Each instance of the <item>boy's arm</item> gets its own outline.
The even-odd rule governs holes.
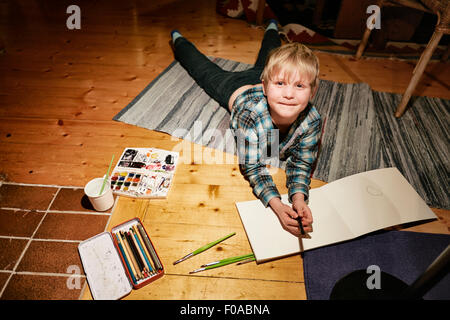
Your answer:
[[[262,154],[266,147],[264,144],[264,134],[257,135],[257,130],[246,130],[245,132],[241,130],[241,135],[236,134],[240,168],[243,175],[249,182],[253,189],[253,193],[258,197],[265,207],[270,206],[279,219],[282,227],[287,231],[296,236],[300,236],[300,232],[296,218],[298,215],[292,207],[281,202],[281,197],[266,167],[262,162],[263,155]]]
[[[298,227],[298,223],[302,223],[303,227],[306,232],[312,231],[311,225],[313,221],[312,213],[306,202],[308,198],[311,172],[312,166],[317,157],[318,146],[320,137],[320,133],[321,123],[319,119],[311,123],[310,130],[307,131],[293,151],[291,156],[287,158],[286,167],[286,185],[288,188],[288,196],[289,200],[292,204],[292,208],[295,214],[290,213],[289,215],[292,219],[300,215],[301,219],[297,224],[291,225],[294,223],[290,219],[290,230],[286,229],[295,235],[299,235]]]
[[[249,127],[245,130],[239,130],[235,132],[237,140],[237,145],[239,160],[240,171],[249,182],[254,194],[261,200],[265,207],[269,206],[269,202],[273,197],[281,198],[280,194],[263,160],[262,152],[267,146],[266,142],[253,126]]]
[[[261,165],[249,165],[241,164],[240,169],[245,178],[249,181],[255,195],[255,196],[259,198],[265,207],[269,206],[269,201],[273,198],[277,198],[281,199],[280,194],[275,185],[270,174],[265,166]]]
[[[311,123],[310,128],[300,139],[299,143],[295,146],[293,151],[286,161],[286,184],[288,191],[289,200],[292,204],[292,197],[297,193],[303,193],[305,202],[309,196],[309,189],[312,166],[317,157],[318,148],[320,136],[321,122],[319,119]]]

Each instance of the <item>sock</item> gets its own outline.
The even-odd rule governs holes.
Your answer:
[[[182,37],[181,33],[178,30],[174,29],[173,31],[172,29],[171,35],[173,44],[174,42],[175,44],[176,39],[179,39],[177,38]]]
[[[267,31],[271,29],[276,30],[274,31],[278,31],[278,24],[277,20],[273,19],[269,20],[269,22],[268,26],[267,26],[265,31]]]

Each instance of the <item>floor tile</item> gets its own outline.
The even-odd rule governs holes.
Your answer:
[[[5,300],[69,300],[78,299],[86,279],[83,277],[77,279],[63,276],[54,276],[19,274],[14,274],[8,284],[1,298]],[[74,289],[70,289],[71,286]]]
[[[44,214],[43,212],[30,211],[18,210],[4,210],[0,209],[0,235],[3,236],[26,237],[31,237],[33,233],[36,229]]]
[[[30,186],[14,185],[4,184],[0,186],[0,207],[13,208],[17,208],[29,210],[47,210],[47,209],[58,189],[54,187],[46,187]]]
[[[11,274],[11,272],[0,272],[0,291],[1,291],[6,283],[6,282],[10,276]]]
[[[35,235],[35,239],[49,239],[72,240],[84,240],[104,231],[110,215],[84,214],[60,213],[47,213],[47,214]]]
[[[73,273],[84,274],[81,261],[78,252],[78,243],[74,243],[54,241],[39,241],[33,240],[24,255],[15,272],[25,271],[30,272],[61,273]]]
[[[12,270],[20,257],[25,247],[29,240],[15,239],[8,239],[0,238],[0,270]]]
[[[81,261],[78,252],[78,242],[89,238],[104,231],[110,217],[112,209],[104,213],[97,213],[92,207],[82,188],[74,188],[50,186],[28,186],[4,184],[0,187],[0,237],[0,271],[0,290],[4,289],[1,299],[17,300],[50,299],[78,299],[86,281]],[[22,237],[29,238],[35,235],[24,253],[25,246],[29,243],[29,239],[18,239],[13,237]],[[58,211],[45,213],[51,203],[50,211]],[[59,240],[76,240],[76,242],[68,242]],[[22,255],[20,262],[14,271],[17,262]],[[17,208],[17,210],[11,210],[6,208]],[[71,278],[68,274],[75,274]],[[39,239],[50,239],[45,241]]]
[[[90,202],[88,197],[84,194],[84,189],[80,188],[61,188],[59,192],[51,206],[50,210],[61,211],[76,211],[85,212],[83,211],[91,212],[95,212],[94,208]],[[111,209],[104,212],[112,212],[112,207]]]

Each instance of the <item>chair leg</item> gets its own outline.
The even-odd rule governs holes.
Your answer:
[[[367,28],[366,27],[365,33],[364,31],[363,37],[358,47],[355,57],[355,59],[359,59],[364,51],[371,33],[371,29]]]
[[[397,108],[394,116],[398,118],[402,116],[405,110],[413,92],[415,89],[429,61],[443,34],[443,32],[434,32],[426,48],[422,54],[418,63],[413,72],[413,75],[405,92],[400,103]]]
[[[359,59],[362,55],[366,47],[372,30],[371,29],[366,27],[366,28],[361,41],[358,47],[357,51],[355,55],[355,59]],[[380,8],[383,7],[385,0],[378,0],[377,3],[377,4]]]

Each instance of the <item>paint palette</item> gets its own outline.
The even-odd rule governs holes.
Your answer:
[[[119,160],[110,177],[111,187],[114,193],[127,196],[149,198],[166,198],[172,182],[179,156],[178,152],[169,151],[155,148],[125,148]]]

